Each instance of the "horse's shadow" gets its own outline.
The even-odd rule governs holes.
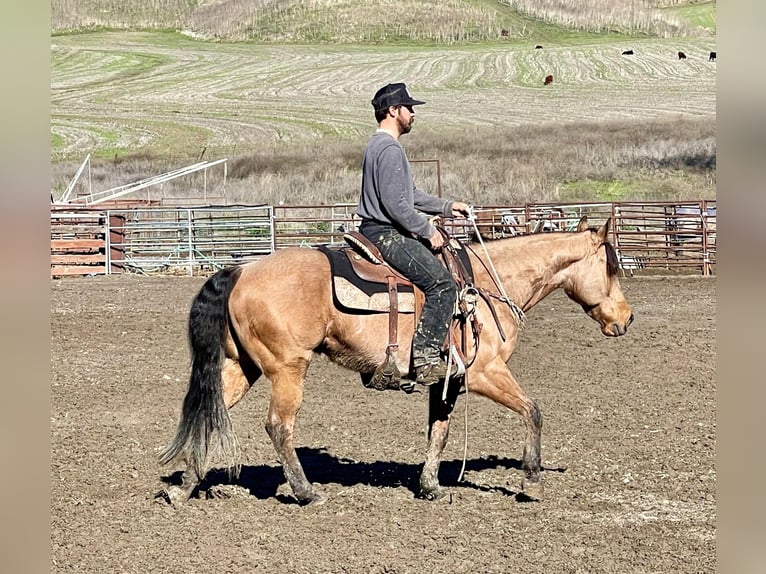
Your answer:
[[[406,487],[417,497],[420,491],[419,480],[422,463],[413,464],[390,461],[360,462],[332,455],[325,449],[303,447],[296,450],[309,480],[313,483],[347,486],[364,485],[375,487]],[[226,469],[212,469],[198,487],[197,491],[204,492],[221,485],[234,485],[242,488],[258,499],[276,499],[286,503],[297,503],[292,497],[277,494],[279,487],[286,482],[281,465],[242,466],[238,478],[230,478]],[[522,502],[530,500],[520,491],[516,491],[503,486],[490,486],[473,483],[469,480],[458,481],[463,460],[444,460],[440,466],[440,484],[445,487],[458,487],[478,490],[499,492],[507,496],[515,497]],[[477,472],[489,469],[521,470],[522,464],[518,459],[490,456],[466,460],[465,472]],[[181,485],[182,470],[161,478],[168,485]],[[565,468],[543,468],[549,472],[565,472]]]

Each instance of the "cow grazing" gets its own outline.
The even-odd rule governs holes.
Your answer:
[[[539,45],[535,45],[535,49],[543,49],[543,46],[538,44]]]
[[[683,60],[687,58],[686,54],[682,51],[678,51],[678,58],[679,60]]]
[[[716,61],[716,51],[711,51],[709,54],[709,61]]]
[[[631,49],[630,49],[622,52],[622,55],[633,55],[634,53],[635,52]]]
[[[544,85],[550,85],[553,81],[553,75],[549,75],[545,77],[544,81]]]
[[[501,29],[501,37],[509,37],[510,33],[511,32],[507,29]]]

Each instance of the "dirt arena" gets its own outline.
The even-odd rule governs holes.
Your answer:
[[[186,385],[189,366],[185,326],[189,304],[204,278],[122,276],[56,280],[51,284],[51,514],[52,572],[121,573],[397,573],[708,573],[715,570],[716,508],[715,445],[716,281],[704,277],[628,278],[621,281],[636,318],[626,338],[606,339],[574,303],[557,291],[532,310],[510,367],[528,393],[538,401],[544,417],[542,454],[545,499],[532,503],[520,497],[521,418],[484,399],[460,397],[439,477],[452,494],[435,503],[414,498],[425,452],[427,396],[366,390],[355,375],[319,358],[313,363],[296,432],[298,452],[308,476],[328,499],[323,505],[300,507],[292,496],[263,427],[269,386],[263,378],[231,413],[242,447],[242,474],[231,484],[223,472],[212,472],[199,497],[176,509],[154,499],[166,481],[176,480],[178,468],[160,468],[156,454],[172,439]],[[457,481],[465,453],[465,477]]]

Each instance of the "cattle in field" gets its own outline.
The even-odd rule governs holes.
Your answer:
[[[687,58],[686,54],[682,51],[678,51],[678,58],[679,60],[683,60]]]
[[[509,37],[510,33],[511,32],[507,29],[501,29],[501,37]]]
[[[631,49],[630,49],[622,52],[622,55],[633,55],[634,53],[635,52]]]
[[[550,85],[553,81],[553,76],[551,75],[549,75],[545,77],[544,81],[544,85]]]
[[[709,54],[709,61],[716,61],[716,51],[711,51]]]
[[[539,45],[535,45],[535,49],[543,49],[543,46],[538,44]]]

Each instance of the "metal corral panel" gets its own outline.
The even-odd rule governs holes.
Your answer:
[[[214,206],[184,207],[150,206],[128,209],[51,210],[51,275],[133,272],[173,274],[209,274],[221,268],[257,259],[278,249],[342,243],[344,231],[356,229],[359,223],[355,204],[346,203],[327,206]],[[633,274],[697,273],[714,275],[716,259],[716,200],[680,202],[640,202],[559,204],[528,204],[521,206],[476,206],[474,220],[448,218],[442,222],[453,235],[466,239],[475,235],[475,225],[483,238],[491,240],[533,233],[574,231],[582,216],[588,216],[590,226],[600,225],[611,217],[610,240],[616,248],[623,270]]]
[[[271,206],[235,206],[209,207],[162,207],[121,211],[109,210],[110,215],[121,217],[122,225],[111,227],[112,237],[110,245],[112,255],[111,264],[132,272],[146,273],[185,274],[204,274],[232,265],[257,259],[274,251],[273,212]]]

